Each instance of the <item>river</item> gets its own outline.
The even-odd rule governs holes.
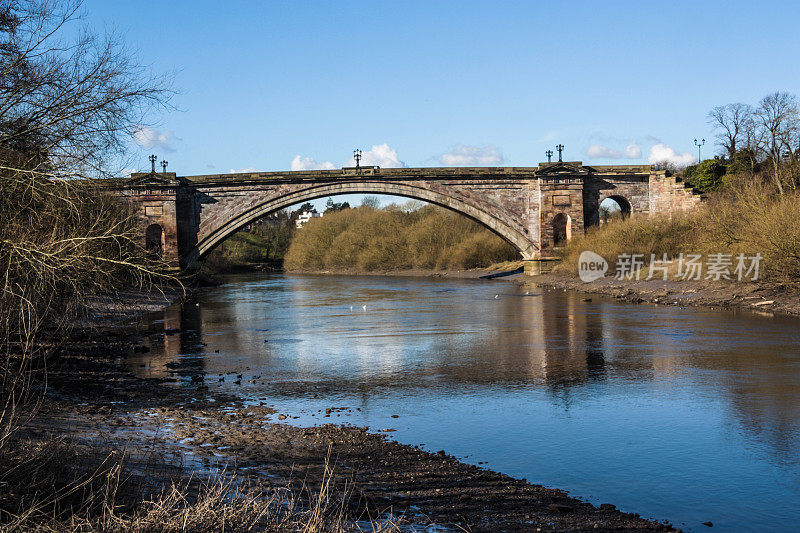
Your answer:
[[[178,386],[189,385],[193,376],[202,375],[210,387],[274,405],[293,424],[310,425],[334,422],[387,430],[393,439],[435,451],[442,449],[463,460],[558,489],[594,503],[614,503],[622,510],[669,521],[686,530],[705,530],[701,522],[712,521],[716,530],[797,530],[800,513],[800,320],[751,314],[623,303],[600,297],[546,289],[521,289],[517,283],[450,279],[327,275],[249,274],[228,277],[224,285],[202,291],[187,302],[170,307],[151,321],[158,330],[181,329],[179,333],[151,335],[151,352],[129,359],[130,368],[142,376],[179,376]]]

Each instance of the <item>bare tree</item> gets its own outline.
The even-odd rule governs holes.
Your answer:
[[[773,172],[773,178],[780,193],[784,192],[784,181],[781,171],[781,162],[785,155],[793,159],[795,158],[794,147],[800,128],[800,117],[798,113],[797,97],[787,92],[775,92],[763,97],[754,113],[754,121],[756,132],[756,143],[760,151],[764,153],[771,164]]]
[[[674,162],[667,160],[660,160],[652,163],[653,170],[662,170],[666,171],[670,173],[678,173],[682,168],[677,166]]]
[[[145,121],[153,109],[163,104],[170,94],[164,77],[152,76],[135,62],[116,37],[103,38],[80,26],[79,0],[0,0],[0,449],[11,431],[18,407],[26,396],[40,346],[39,333],[65,327],[86,308],[87,299],[93,294],[112,291],[128,283],[143,282],[154,274],[143,259],[132,217],[126,207],[98,193],[85,178],[102,177],[109,162],[119,158],[130,140],[130,134]]]
[[[743,137],[746,133],[752,122],[753,110],[751,106],[743,103],[733,103],[728,105],[714,107],[708,114],[708,121],[714,128],[717,132],[717,136],[718,144],[726,150],[729,158],[733,158]]]
[[[9,149],[21,157],[15,170],[40,173],[50,177],[100,176],[109,159],[122,153],[135,129],[141,126],[153,108],[163,104],[169,94],[166,77],[151,75],[135,62],[118,37],[112,35],[101,38],[89,29],[79,27],[81,1],[74,0],[0,0],[0,145],[7,154]],[[61,35],[76,32],[77,39],[68,40]]]
[[[373,209],[378,209],[380,206],[380,199],[376,196],[369,195],[363,197],[361,203],[361,207],[367,207]]]

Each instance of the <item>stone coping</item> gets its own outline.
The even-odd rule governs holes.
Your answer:
[[[180,180],[188,180],[195,185],[246,183],[261,181],[277,182],[330,181],[345,179],[402,180],[449,179],[536,179],[536,173],[554,165],[554,163],[543,163],[536,167],[424,167],[412,168],[348,167],[330,170],[258,172],[215,174],[179,177]],[[593,171],[597,175],[613,175],[617,176],[632,175],[649,175],[652,171],[650,165],[611,165],[582,167],[581,162],[564,162],[568,165]],[[131,180],[136,180],[150,175],[150,173],[133,173],[130,179],[116,179],[102,180],[105,185],[113,187],[128,187]],[[177,179],[173,172],[166,174],[155,173],[154,179],[164,178],[170,181]]]

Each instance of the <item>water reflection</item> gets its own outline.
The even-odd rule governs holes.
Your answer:
[[[740,529],[757,517],[779,527],[800,519],[798,457],[800,438],[800,394],[796,385],[800,376],[800,336],[796,320],[651,306],[635,306],[558,291],[524,294],[514,284],[451,280],[317,276],[234,277],[229,284],[203,292],[193,301],[168,308],[149,327],[151,352],[131,360],[131,368],[145,376],[177,376],[182,387],[198,381],[250,398],[267,398],[289,411],[307,413],[300,422],[312,424],[316,410],[343,402],[363,409],[350,423],[396,428],[399,440],[436,446],[488,460],[492,468],[573,490],[580,496],[600,496],[653,516],[681,521],[713,520],[715,524]],[[242,384],[217,381],[218,374],[243,373]],[[402,424],[388,416],[400,411]]]

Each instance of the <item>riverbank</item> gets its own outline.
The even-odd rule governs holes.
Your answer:
[[[713,309],[728,309],[754,312],[793,315],[800,315],[800,285],[768,283],[713,281],[635,280],[619,280],[613,277],[605,277],[586,283],[571,274],[564,272],[544,274],[528,278],[523,283],[545,288],[555,288],[580,292],[588,294],[600,294],[610,296],[630,303],[650,303],[659,305],[703,307]]]
[[[391,516],[394,523],[462,527],[472,531],[672,530],[667,526],[616,510],[610,503],[598,507],[569,497],[565,492],[536,485],[456,460],[443,451],[433,453],[392,441],[365,428],[329,424],[320,427],[302,428],[280,422],[293,416],[292,412],[276,413],[270,405],[245,405],[236,399],[208,389],[219,380],[216,375],[190,375],[177,370],[172,378],[142,379],[123,369],[121,357],[135,351],[146,331],[115,329],[81,332],[66,346],[58,367],[52,369],[48,391],[37,417],[26,424],[26,439],[46,438],[52,431],[65,436],[100,458],[115,450],[135,450],[138,457],[149,457],[149,464],[161,463],[162,485],[224,467],[242,481],[247,480],[262,487],[290,488],[298,494],[317,491],[325,482],[327,457],[334,473],[330,483],[339,496],[346,493],[348,516],[355,518]],[[353,407],[331,406],[330,418]]]
[[[478,279],[484,276],[496,272],[483,269],[474,270],[452,271],[446,271],[423,269],[410,269],[408,270],[398,270],[376,271],[363,272],[359,271],[321,270],[295,271],[288,271],[287,274],[337,275],[352,276],[376,276],[409,277],[445,278],[456,279]]]
[[[487,268],[469,269],[462,270],[458,269],[443,270],[439,269],[414,269],[366,271],[355,269],[315,270],[290,270],[285,272],[292,274],[339,275],[368,276],[424,277],[459,279],[478,279],[484,276],[509,271],[513,271],[523,266],[523,261],[511,261],[491,265]],[[494,278],[498,280],[510,281],[524,279],[524,274],[520,273],[509,276]]]

